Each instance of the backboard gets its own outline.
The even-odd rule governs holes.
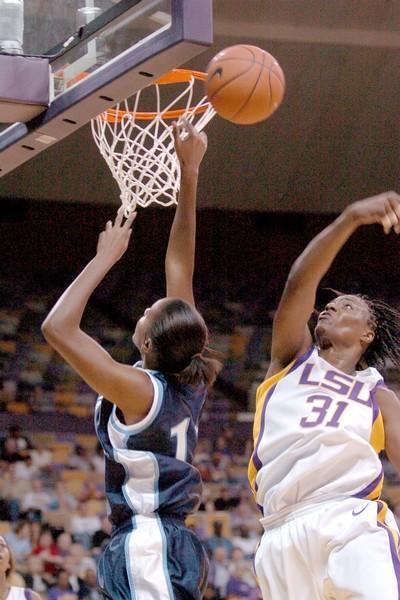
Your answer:
[[[212,44],[212,0],[30,0],[25,2],[24,25],[24,54],[45,56],[50,60],[51,74],[52,100],[48,109],[28,123],[16,123],[0,128],[0,177],[77,130],[98,114],[145,87],[155,79],[169,70],[186,62]]]

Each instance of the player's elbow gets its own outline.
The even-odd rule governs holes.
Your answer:
[[[41,326],[41,331],[43,335],[46,340],[50,344],[58,339],[62,338],[65,334],[62,327],[56,323],[54,318],[49,314],[43,322]]]
[[[53,327],[52,326],[51,319],[48,317],[46,317],[41,326],[41,330],[43,337],[47,340],[45,341],[50,341],[50,340],[52,336],[52,331]]]

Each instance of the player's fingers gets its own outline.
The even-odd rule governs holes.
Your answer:
[[[397,213],[393,210],[388,209],[386,213],[387,216],[389,221],[391,222],[392,227],[396,226],[398,224],[399,220]]]
[[[189,133],[190,134],[194,136],[198,133],[196,129],[192,123],[189,120],[185,119],[185,125]]]
[[[381,219],[381,223],[383,227],[385,234],[388,234],[394,224],[392,221],[392,220],[388,213],[386,213]],[[397,220],[396,218],[396,222],[397,224]]]
[[[207,135],[203,130],[200,134],[200,136],[206,146],[208,145],[208,139]]]
[[[388,203],[390,207],[390,210],[394,211],[397,216],[398,220],[400,220],[400,196],[394,192],[391,192],[388,196]]]
[[[390,200],[396,202],[400,204],[400,196],[397,192],[393,191],[390,191],[386,193],[386,197]]]
[[[124,227],[128,229],[128,227],[129,229],[136,218],[137,214],[137,212],[136,211],[132,211],[128,216],[124,224]]]
[[[115,224],[116,226],[120,226],[122,222],[124,215],[124,207],[125,206],[121,205],[118,210],[117,213],[115,220]]]
[[[398,212],[393,210],[387,212],[387,220],[391,222],[391,227],[396,232],[394,233],[399,233],[400,231],[400,222],[399,217],[397,213]]]
[[[111,229],[113,224],[112,225],[112,221],[110,220],[108,221],[107,221],[105,229],[107,231]]]

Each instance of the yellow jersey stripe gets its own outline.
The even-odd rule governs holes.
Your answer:
[[[253,429],[253,435],[254,451],[250,460],[248,470],[248,478],[254,495],[255,493],[255,482],[258,470],[258,469],[255,463],[256,449],[259,441],[260,435],[262,435],[261,427],[264,410],[267,402],[273,393],[273,389],[276,385],[288,372],[296,361],[294,360],[279,372],[263,381],[259,386],[256,393],[256,408]]]

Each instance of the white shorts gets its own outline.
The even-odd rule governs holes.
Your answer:
[[[393,515],[382,501],[371,501],[354,498],[347,498],[318,505],[292,513],[283,520],[271,523],[271,518],[262,519],[265,530],[255,557],[255,569],[264,600],[400,600],[400,563],[398,551],[399,534]]]

